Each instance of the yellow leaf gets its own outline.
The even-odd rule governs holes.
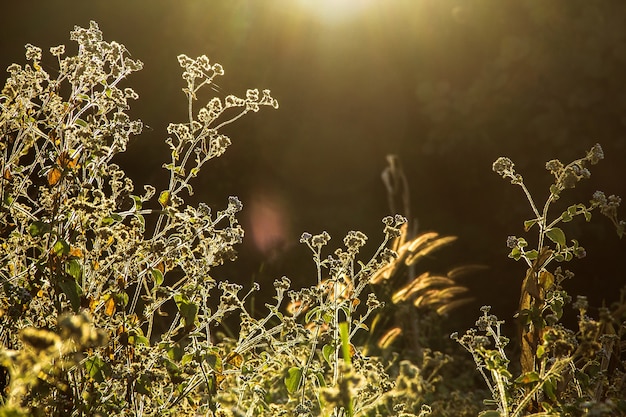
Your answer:
[[[539,273],[538,279],[540,284],[543,289],[547,291],[548,290],[553,286],[554,282],[554,275],[549,272],[545,270],[544,270]]]
[[[170,196],[170,192],[168,191],[162,191],[159,196],[158,201],[163,208],[165,208],[170,205],[171,201]]]
[[[90,297],[89,300],[89,308],[92,313],[94,312],[97,307],[98,303],[99,302],[95,299]]]
[[[77,166],[78,161],[79,157],[77,155],[75,158],[71,158],[71,157],[68,151],[64,151],[58,156],[57,160],[57,164],[63,169],[75,169]]]
[[[226,377],[224,374],[220,373],[215,373],[215,379],[216,387],[221,390],[221,386]]]
[[[52,186],[56,185],[60,180],[62,175],[62,172],[57,168],[53,168],[48,171],[47,177],[48,183],[51,187]]]
[[[232,365],[237,368],[240,368],[243,363],[243,356],[236,352],[231,352],[227,355],[226,360],[226,362]]]
[[[113,297],[109,297],[106,302],[105,305],[105,313],[107,316],[111,316],[114,314],[115,310],[115,301]]]

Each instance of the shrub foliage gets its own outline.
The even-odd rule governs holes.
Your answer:
[[[49,49],[58,64],[56,77],[44,70],[42,49],[26,45],[26,66],[13,64],[0,95],[0,365],[3,387],[0,405],[0,416],[124,416],[198,415],[217,416],[423,416],[476,415],[480,390],[467,392],[465,378],[442,382],[442,370],[454,357],[430,350],[422,329],[427,313],[444,314],[465,301],[454,298],[468,290],[453,279],[467,269],[452,269],[444,276],[414,273],[416,261],[456,239],[429,233],[409,237],[406,220],[401,214],[383,218],[383,240],[368,261],[359,256],[368,238],[359,231],[348,231],[340,248],[329,250],[330,235],[303,233],[300,242],[311,250],[315,273],[310,286],[295,290],[286,276],[274,281],[275,295],[260,318],[249,313],[246,302],[258,288],[212,279],[211,269],[235,258],[235,247],[244,236],[236,217],[243,205],[234,195],[218,209],[184,202],[193,192],[192,181],[208,161],[223,154],[231,142],[221,129],[248,113],[279,105],[268,90],[247,89],[245,96],[216,97],[199,107],[199,90],[209,88],[225,70],[205,57],[179,56],[188,108],[188,121],[168,125],[166,141],[172,156],[163,166],[170,180],[162,191],[146,184],[141,192],[113,160],[142,129],[142,122],[129,117],[129,105],[138,95],[125,85],[127,77],[143,67],[120,43],[105,41],[95,21],[87,28],[75,27],[70,38],[78,44],[76,54],[66,55],[63,44]],[[476,328],[455,339],[471,353],[492,395],[482,416],[561,415],[609,415],[626,412],[624,374],[624,299],[592,320],[584,297],[573,303],[579,313],[579,329],[572,332],[559,323],[569,296],[562,285],[572,274],[559,268],[549,273],[548,264],[584,256],[586,250],[575,240],[567,240],[559,224],[580,215],[589,220],[596,209],[613,221],[621,237],[625,224],[617,219],[618,197],[595,193],[589,205],[574,204],[550,221],[548,211],[564,191],[590,175],[587,167],[604,157],[598,144],[585,157],[566,165],[554,159],[546,167],[556,177],[543,211],[539,211],[510,159],[499,158],[493,170],[523,188],[535,216],[524,227],[538,229],[538,247],[530,250],[524,238],[509,237],[510,257],[524,260],[529,268],[522,285],[519,312],[520,375],[514,378],[500,321],[485,306]],[[238,315],[238,332],[223,326],[226,315]],[[405,349],[392,350],[401,333],[406,340]],[[401,315],[416,319],[403,324]]]

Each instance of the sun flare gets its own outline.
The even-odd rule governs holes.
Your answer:
[[[360,15],[371,6],[374,0],[298,0],[303,10],[317,17],[324,22],[333,23],[342,22],[351,19]]]

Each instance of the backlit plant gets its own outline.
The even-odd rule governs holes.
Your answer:
[[[163,165],[170,179],[163,191],[148,185],[138,194],[132,181],[113,160],[142,129],[142,123],[128,116],[129,105],[138,95],[123,83],[130,74],[142,68],[142,62],[131,59],[124,45],[104,40],[95,21],[87,28],[76,27],[70,37],[79,44],[76,55],[65,56],[64,45],[49,49],[60,67],[55,78],[44,70],[41,48],[26,46],[27,66],[12,65],[0,98],[0,191],[2,202],[0,213],[0,310],[1,336],[0,365],[8,372],[0,406],[0,416],[60,415],[322,415],[334,416],[427,414],[429,410],[415,390],[432,391],[432,379],[406,361],[391,369],[376,358],[362,355],[355,336],[367,330],[373,314],[381,304],[368,288],[373,275],[397,256],[386,244],[399,235],[403,216],[384,218],[384,240],[370,261],[362,263],[357,258],[367,236],[357,231],[348,232],[343,248],[326,257],[322,253],[330,238],[327,233],[301,236],[312,252],[318,274],[311,287],[295,291],[286,276],[275,281],[275,303],[268,303],[265,318],[251,317],[245,301],[259,286],[244,291],[241,285],[211,278],[211,269],[236,256],[234,247],[244,236],[236,216],[243,206],[237,197],[230,197],[224,208],[214,211],[205,204],[187,205],[184,196],[193,192],[191,181],[208,161],[223,154],[231,140],[220,131],[224,126],[262,107],[279,107],[269,90],[247,90],[244,99],[233,95],[212,99],[197,109],[199,90],[210,86],[225,70],[204,56],[194,59],[180,54],[188,106],[188,121],[167,126],[171,160]],[[239,315],[240,331],[227,338],[218,327],[227,315]],[[437,354],[428,355],[430,362],[442,362]]]
[[[197,364],[198,352],[211,355],[211,324],[239,305],[233,302],[238,289],[234,284],[217,283],[209,276],[210,268],[234,257],[234,246],[244,235],[234,215],[243,207],[236,197],[231,197],[224,209],[213,212],[204,203],[196,207],[185,205],[180,192],[193,192],[189,182],[207,161],[222,154],[231,141],[219,129],[251,111],[256,112],[261,106],[278,107],[268,91],[248,90],[244,99],[229,94],[223,101],[216,97],[196,111],[197,91],[224,73],[222,67],[203,56],[193,59],[183,55],[178,57],[186,84],[189,121],[168,126],[171,162],[164,165],[171,177],[167,188],[159,192],[150,185],[137,195],[133,183],[112,160],[142,128],[142,123],[128,116],[129,103],[138,95],[122,83],[132,73],[142,68],[142,62],[131,59],[123,44],[105,41],[95,21],[87,28],[76,27],[70,38],[78,43],[77,55],[65,57],[64,45],[49,49],[60,67],[56,78],[43,69],[41,48],[26,46],[27,66],[12,65],[0,99],[1,198],[0,225],[2,248],[0,263],[2,340],[5,347],[2,363],[12,372],[4,412],[31,413],[44,415],[107,414],[130,410],[137,415],[173,412],[186,407],[199,374],[207,390],[218,373],[205,360]],[[33,379],[28,367],[13,360],[32,343],[27,337],[35,327],[60,332],[60,316],[78,312],[103,336],[96,339],[100,347],[81,344],[59,350]],[[177,311],[163,334],[154,334],[154,322],[169,304]],[[212,289],[221,291],[221,302],[211,311],[206,302]],[[151,226],[146,225],[147,214],[156,217]],[[64,366],[66,353],[74,358]],[[195,337],[183,337],[194,329]]]
[[[535,217],[524,222],[525,231],[538,228],[538,246],[530,250],[526,239],[514,236],[507,238],[507,245],[511,250],[509,256],[516,260],[523,259],[529,267],[523,281],[517,317],[519,322],[520,374],[516,379],[513,375],[505,348],[511,340],[500,332],[503,321],[491,314],[488,306],[482,307],[483,315],[476,323],[478,329],[470,329],[463,337],[452,336],[471,353],[493,397],[488,403],[497,406],[496,410],[483,412],[482,416],[519,416],[535,413],[539,415],[564,415],[575,411],[589,413],[584,415],[613,415],[626,412],[626,385],[623,381],[626,327],[624,297],[612,309],[600,308],[600,318],[593,319],[587,315],[588,307],[585,297],[580,298],[572,305],[579,311],[577,332],[567,329],[560,322],[566,305],[572,301],[562,284],[574,275],[558,266],[552,273],[547,268],[551,262],[565,262],[586,256],[585,249],[574,239],[568,241],[563,230],[557,226],[581,215],[590,222],[593,210],[598,210],[612,221],[620,238],[624,233],[625,222],[617,219],[617,209],[621,200],[616,196],[606,197],[603,192],[596,191],[588,204],[575,204],[551,218],[548,211],[565,190],[572,188],[582,179],[591,177],[587,164],[595,164],[605,157],[601,147],[597,143],[585,156],[566,165],[557,160],[550,160],[545,166],[556,179],[550,187],[550,194],[541,211],[537,207],[520,174],[516,173],[512,161],[503,157],[497,159],[492,166],[494,171],[523,189]]]
[[[64,45],[49,49],[59,68],[55,77],[44,69],[42,49],[26,45],[27,66],[11,65],[0,98],[0,378],[0,417],[9,416],[292,416],[442,416],[475,414],[477,393],[466,391],[456,378],[439,391],[444,365],[464,362],[429,348],[426,337],[420,337],[412,356],[394,348],[393,338],[408,337],[415,315],[425,315],[424,309],[444,314],[464,301],[454,297],[468,290],[454,280],[464,269],[453,269],[444,275],[414,274],[415,262],[455,239],[434,233],[410,234],[404,215],[384,217],[382,241],[368,261],[359,260],[368,237],[359,231],[348,231],[340,248],[329,251],[330,235],[303,233],[300,242],[313,252],[314,271],[304,288],[295,289],[287,276],[274,280],[274,300],[265,304],[265,316],[252,316],[247,303],[258,288],[213,279],[213,268],[235,258],[235,247],[245,236],[236,216],[243,204],[234,195],[217,211],[202,203],[192,207],[184,199],[193,193],[192,182],[207,162],[223,154],[231,142],[221,129],[248,113],[279,105],[268,90],[247,89],[245,96],[216,97],[198,107],[201,89],[210,88],[224,70],[205,56],[195,58],[179,55],[189,120],[167,126],[170,160],[163,165],[169,180],[163,190],[147,184],[140,193],[114,159],[142,129],[142,121],[130,119],[129,105],[138,95],[125,85],[127,77],[143,67],[120,43],[104,41],[95,21],[87,28],[75,27],[70,36],[79,45],[76,54],[66,56]],[[566,165],[554,160],[546,166],[555,177],[548,200],[540,212],[510,160],[500,157],[493,170],[523,188],[535,215],[524,226],[539,230],[538,248],[530,249],[525,238],[508,238],[511,258],[524,259],[528,266],[520,301],[520,376],[514,378],[500,321],[485,306],[476,328],[457,339],[471,353],[491,394],[491,416],[552,415],[613,415],[626,412],[624,374],[626,293],[611,309],[600,309],[598,319],[589,318],[587,300],[580,296],[573,305],[579,312],[579,328],[573,332],[559,323],[565,307],[571,300],[562,283],[573,275],[559,268],[549,273],[547,265],[585,256],[585,249],[575,240],[568,241],[559,225],[581,215],[589,220],[594,209],[611,218],[621,237],[625,224],[617,219],[618,198],[597,192],[589,204],[574,204],[550,220],[547,213],[564,191],[590,175],[587,167],[604,157],[598,144],[585,157]],[[404,306],[410,308],[409,323],[384,321],[390,312],[401,320]],[[227,315],[238,319],[236,332],[223,324]],[[408,194],[388,196],[408,201]]]

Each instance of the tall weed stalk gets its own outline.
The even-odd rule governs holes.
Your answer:
[[[493,163],[493,170],[504,178],[521,187],[530,205],[534,217],[524,222],[524,231],[537,230],[538,238],[537,248],[532,248],[524,237],[508,236],[509,258],[526,261],[528,269],[522,282],[517,318],[519,326],[518,340],[520,353],[520,375],[515,378],[510,368],[510,361],[505,350],[511,339],[501,334],[502,321],[490,313],[489,305],[482,308],[483,314],[476,323],[477,328],[468,330],[464,336],[452,335],[471,354],[492,395],[487,404],[496,406],[495,410],[482,412],[481,416],[566,415],[612,415],[626,413],[626,386],[622,378],[624,367],[625,306],[623,298],[610,309],[602,308],[598,320],[587,316],[588,306],[585,298],[581,297],[572,305],[579,311],[577,332],[567,329],[560,323],[566,306],[572,300],[562,284],[574,275],[560,266],[550,272],[549,265],[554,262],[566,262],[586,256],[585,250],[575,238],[568,240],[560,224],[569,222],[579,216],[590,222],[594,209],[608,217],[615,226],[619,237],[623,236],[626,223],[618,219],[617,212],[621,199],[613,195],[606,197],[603,192],[596,191],[588,204],[581,203],[570,205],[556,215],[550,216],[550,211],[566,189],[574,188],[579,181],[590,177],[588,166],[598,163],[605,155],[597,143],[585,156],[566,165],[555,159],[547,162],[546,168],[554,177],[549,196],[542,208],[536,204],[521,175],[515,172],[513,161],[502,156]]]

